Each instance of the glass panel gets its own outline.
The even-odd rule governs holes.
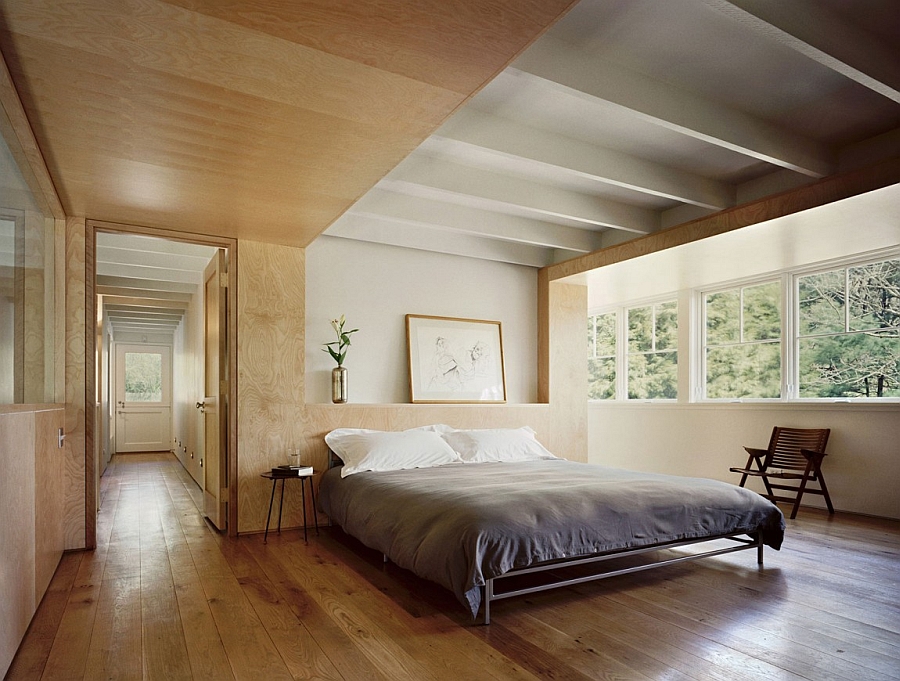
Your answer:
[[[743,288],[743,306],[744,316],[743,341],[774,340],[781,338],[781,285],[778,280],[760,285]]]
[[[634,354],[628,356],[628,399],[677,399],[677,352],[664,352],[662,353]]]
[[[845,331],[845,269],[799,277],[798,284],[799,306],[799,336]]]
[[[677,349],[677,333],[678,329],[677,306],[677,301],[669,301],[671,302],[662,303],[655,306],[656,320],[655,318],[656,338],[655,350],[673,350]]]
[[[900,326],[900,260],[891,260],[849,269],[848,294],[850,313],[850,330],[867,330],[882,329]]]
[[[740,342],[740,336],[740,299],[739,290],[733,290],[710,294],[706,295],[706,342],[710,345]]]
[[[589,360],[588,364],[589,378],[588,395],[589,399],[615,399],[616,363],[615,357],[607,357],[598,359]]]
[[[125,352],[125,401],[130,402],[162,402],[162,355],[158,353],[151,353],[147,352],[135,353]]]
[[[616,312],[605,313],[596,316],[596,352],[597,356],[614,356],[616,353]]]
[[[652,309],[650,305],[644,307],[632,308],[627,311],[628,327],[628,352],[645,352],[653,350],[652,341]]]
[[[710,399],[732,398],[778,398],[781,394],[781,343],[758,343],[706,349],[707,372],[706,395]]]
[[[800,397],[811,398],[900,397],[900,333],[896,329],[890,331],[827,336],[800,340],[800,380],[799,391]]]

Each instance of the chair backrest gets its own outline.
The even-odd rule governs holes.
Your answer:
[[[806,449],[824,453],[831,429],[803,429],[779,427],[775,426],[769,445],[765,464],[766,468],[805,470],[807,463],[806,459],[799,450]]]

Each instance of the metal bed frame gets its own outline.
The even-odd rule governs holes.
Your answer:
[[[514,597],[598,580],[698,559],[753,549],[757,549],[757,564],[763,565],[764,546],[761,534],[733,533],[707,537],[676,541],[636,548],[615,551],[575,558],[552,561],[528,567],[515,569],[496,577],[487,579],[482,589],[482,599],[485,625],[490,625],[490,610],[492,602]],[[669,549],[702,544],[719,540],[731,540],[739,545],[670,558],[643,565],[618,569],[572,578],[565,578],[540,585],[498,592],[495,585],[498,581],[509,578],[559,569],[602,562],[627,556],[631,556]],[[344,464],[339,456],[329,449],[329,468]],[[389,563],[389,557],[383,553],[384,562]]]
[[[753,549],[757,549],[757,563],[762,567],[764,547],[761,532],[750,536],[745,533],[737,533],[677,541],[632,549],[628,549],[579,558],[565,559],[524,568],[515,569],[497,577],[487,579],[483,588],[483,597],[484,625],[490,624],[490,608],[492,602],[516,596],[524,595],[646,570],[682,562]],[[495,584],[500,580],[523,575],[550,571],[556,569],[598,563],[626,556],[630,556],[668,549],[701,544],[722,539],[736,541],[739,545],[670,558],[647,564],[554,581],[546,584],[505,591],[497,591]]]

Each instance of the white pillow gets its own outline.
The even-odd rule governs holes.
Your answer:
[[[335,429],[325,436],[326,443],[344,462],[341,473],[341,477],[364,471],[386,471],[437,466],[461,461],[460,457],[442,438],[440,433],[430,429],[435,426],[428,426],[397,432],[360,429]]]
[[[528,426],[514,429],[455,430],[441,435],[465,462],[510,462],[557,458],[538,442],[532,429]]]

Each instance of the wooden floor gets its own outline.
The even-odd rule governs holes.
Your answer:
[[[758,571],[752,550],[495,603],[490,627],[472,623],[449,592],[409,575],[335,529],[325,528],[305,545],[300,531],[282,532],[263,544],[261,534],[228,539],[211,530],[198,511],[199,491],[174,458],[160,455],[116,456],[103,479],[97,551],[66,554],[9,672],[7,679],[312,679],[454,679],[794,679],[827,680],[900,679],[900,523],[804,509],[789,525],[784,549],[766,552],[766,568]]]

